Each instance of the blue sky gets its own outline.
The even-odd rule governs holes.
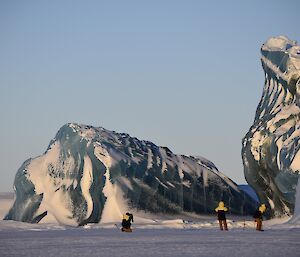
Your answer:
[[[295,0],[285,1],[112,1],[29,1],[0,0],[0,116],[1,125],[0,142],[0,191],[12,191],[14,177],[17,170],[26,159],[40,155],[45,151],[49,142],[64,123],[73,122],[88,124],[127,133],[140,139],[150,140],[159,145],[168,146],[174,153],[203,156],[214,162],[220,170],[238,183],[245,183],[241,158],[241,140],[250,127],[263,89],[264,77],[260,61],[260,46],[271,36],[285,35],[294,40],[300,40],[299,23],[299,2]]]

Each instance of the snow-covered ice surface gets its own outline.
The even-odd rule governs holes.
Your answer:
[[[99,257],[104,256],[141,257],[167,256],[178,257],[187,256],[191,257],[196,256],[232,256],[246,257],[254,256],[261,257],[268,256],[277,257],[290,256],[288,257],[299,256],[300,248],[299,236],[300,232],[300,224],[288,223],[282,219],[276,219],[264,222],[265,232],[255,232],[254,224],[250,217],[245,217],[245,222],[243,217],[228,217],[229,231],[219,231],[217,222],[214,216],[195,216],[192,220],[184,221],[180,218],[172,219],[168,216],[162,216],[158,219],[145,215],[144,219],[138,217],[133,224],[134,233],[121,233],[112,223],[100,224],[90,224],[77,228],[59,225],[52,223],[32,224],[21,222],[0,220],[0,256],[24,256],[28,257],[43,256],[53,256],[58,257],[62,256]],[[13,202],[13,194],[0,194],[0,218],[3,218]]]
[[[115,256],[129,257],[165,256],[180,257],[187,256],[191,257],[196,256],[229,256],[233,257],[237,256],[241,257],[254,256],[265,257],[263,256],[281,257],[285,256],[294,257],[299,256],[300,249],[299,236],[300,228],[270,229],[263,232],[257,232],[252,228],[248,228],[244,230],[241,228],[231,229],[226,232],[219,231],[217,227],[196,229],[191,228],[181,229],[168,229],[164,228],[158,229],[141,229],[135,228],[133,233],[124,233],[120,232],[115,228],[93,228],[89,226],[78,228],[72,228],[60,227],[46,228],[44,224],[40,231],[37,224],[29,227],[17,228],[7,226],[3,229],[3,223],[19,223],[12,221],[2,221],[0,225],[1,229],[0,234],[0,257],[13,256],[53,256],[58,257],[73,256],[88,257]]]

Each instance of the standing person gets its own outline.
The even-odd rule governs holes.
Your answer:
[[[132,232],[131,226],[131,222],[133,222],[133,214],[127,212],[127,213],[123,215],[122,224],[122,232]]]
[[[256,230],[259,231],[263,231],[262,226],[263,215],[266,210],[266,206],[265,204],[261,204],[260,206],[255,212],[253,216],[255,220],[256,224]]]
[[[214,210],[217,212],[219,224],[220,226],[220,230],[224,230],[222,229],[228,230],[227,225],[226,217],[226,213],[224,213],[228,211],[228,210],[225,206],[223,201],[220,201],[217,208]]]

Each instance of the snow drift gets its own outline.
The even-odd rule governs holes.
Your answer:
[[[269,205],[270,212],[271,216],[276,216],[289,215],[293,213],[295,200],[295,190],[299,176],[300,166],[300,146],[299,142],[300,138],[300,47],[294,41],[282,36],[271,38],[261,47],[262,58],[261,56],[262,65],[265,73],[265,82],[262,97],[257,108],[255,119],[253,124],[243,140],[242,155],[246,180],[255,190],[259,197],[260,201]]]
[[[205,213],[213,213],[218,202],[222,199],[229,208],[232,214],[245,214],[252,213],[256,203],[233,182],[218,170],[213,163],[202,157],[175,155],[166,147],[160,147],[148,141],[142,141],[123,133],[118,133],[101,128],[70,123],[63,126],[58,132],[55,138],[51,141],[47,150],[44,154],[36,158],[25,161],[16,174],[14,185],[16,197],[15,201],[5,219],[36,223],[43,219],[56,219],[60,224],[75,225],[83,225],[87,223],[103,223],[119,221],[125,211],[130,210],[134,212],[141,211],[153,213],[179,214],[184,212]]]

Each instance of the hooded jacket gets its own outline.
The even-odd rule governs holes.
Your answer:
[[[263,218],[263,214],[266,210],[266,208],[265,204],[262,204],[255,212],[253,216],[255,219],[261,219]]]
[[[259,207],[259,211],[262,213],[264,213],[266,211],[266,207],[265,204],[263,204]]]
[[[226,217],[225,212],[229,211],[228,210],[227,206],[226,208],[223,201],[220,201],[217,208],[215,210],[218,214],[218,220],[226,220]]]
[[[130,228],[131,224],[132,221],[133,223],[133,215],[131,213],[127,213],[123,215],[122,223],[122,227],[125,228]]]

